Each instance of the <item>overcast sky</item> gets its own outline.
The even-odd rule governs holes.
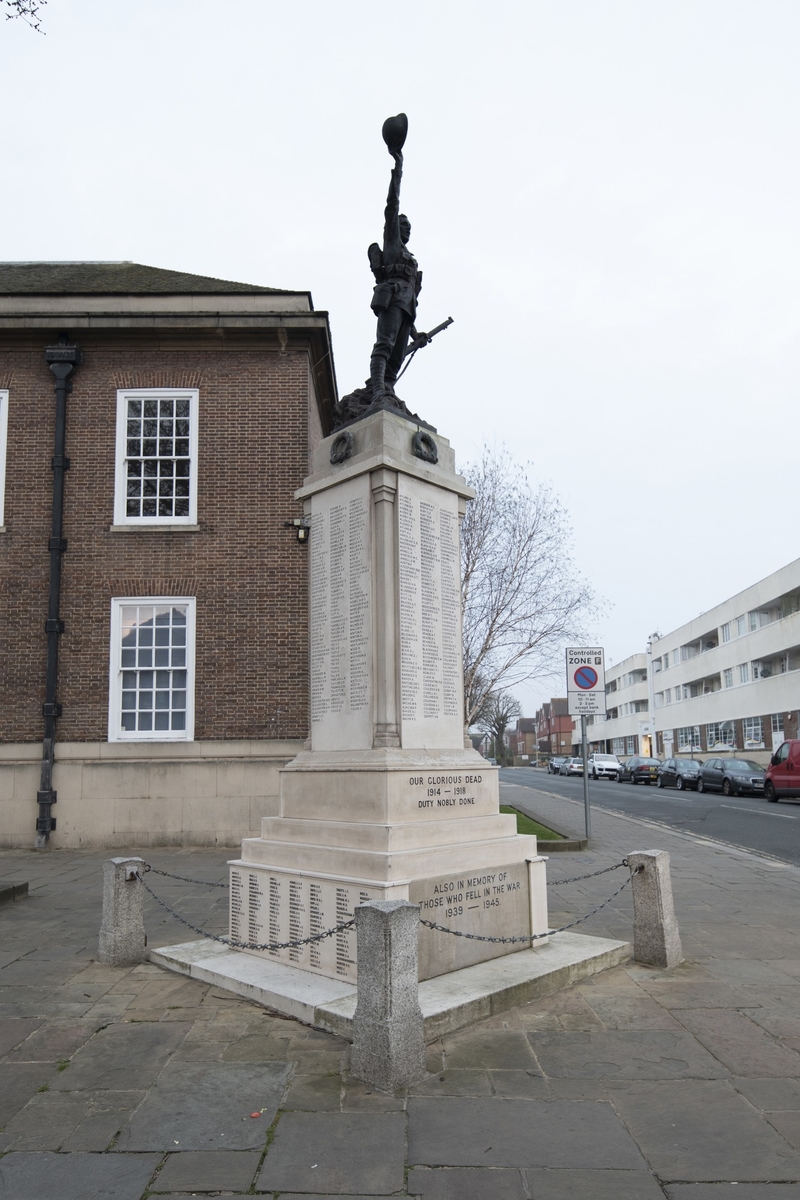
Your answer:
[[[615,662],[641,648],[653,629],[665,633],[798,556],[798,328],[800,324],[799,5],[796,0],[429,0],[391,5],[359,0],[228,0],[49,0],[42,37],[17,22],[0,23],[4,109],[2,128],[2,259],[126,260],[277,287],[311,289],[316,307],[330,312],[340,393],[362,383],[374,334],[366,246],[380,235],[390,161],[379,135],[382,119],[403,109],[410,116],[402,200],[413,226],[411,245],[425,273],[418,325],[427,329],[452,314],[456,324],[416,357],[400,394],[469,460],[485,438],[505,441],[536,479],[550,480],[572,515],[575,561],[607,602],[607,614],[592,632]],[[565,686],[556,679],[520,692],[527,711]]]

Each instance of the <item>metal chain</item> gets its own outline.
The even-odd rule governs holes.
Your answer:
[[[355,918],[334,927],[321,933],[312,935],[303,939],[296,939],[282,943],[271,943],[263,944],[235,941],[229,938],[211,933],[193,924],[184,918],[153,892],[141,875],[137,873],[137,877],[151,897],[176,919],[203,937],[216,941],[234,949],[273,951],[284,949],[293,949],[326,939],[355,925]]]
[[[620,868],[630,866],[627,857],[618,863],[606,868],[580,876],[557,880],[547,881],[547,886],[558,886],[584,880],[610,872]]]
[[[227,882],[214,882],[198,880],[173,874],[156,868],[146,862],[144,862],[144,873],[152,872],[158,875],[190,883],[199,884],[205,886],[224,888],[228,886]]]
[[[645,868],[639,867],[610,897],[584,915],[569,923],[556,929],[552,929],[540,934],[511,937],[494,937],[472,934],[447,928],[420,918],[420,923],[432,929],[468,939],[497,944],[506,944],[539,940],[565,931],[581,923],[598,912],[607,905],[627,887],[631,884],[634,875],[638,874]]]

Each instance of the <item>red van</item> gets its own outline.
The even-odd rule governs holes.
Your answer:
[[[800,797],[800,739],[784,741],[773,755],[766,771],[765,794],[768,801],[774,802],[784,797]]]

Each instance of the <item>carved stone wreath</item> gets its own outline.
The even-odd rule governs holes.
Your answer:
[[[423,460],[434,464],[438,462],[438,450],[435,442],[432,436],[424,431],[419,430],[413,435],[412,442],[412,451],[415,456]]]
[[[330,454],[330,463],[333,465],[339,464],[343,462],[352,455],[354,448],[354,439],[352,434],[348,429],[340,433],[334,440],[331,445]]]

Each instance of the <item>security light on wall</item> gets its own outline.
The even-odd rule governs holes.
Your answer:
[[[296,529],[297,533],[297,541],[303,543],[308,541],[310,534],[310,520],[306,517],[301,517],[285,523],[287,527],[292,527]]]

